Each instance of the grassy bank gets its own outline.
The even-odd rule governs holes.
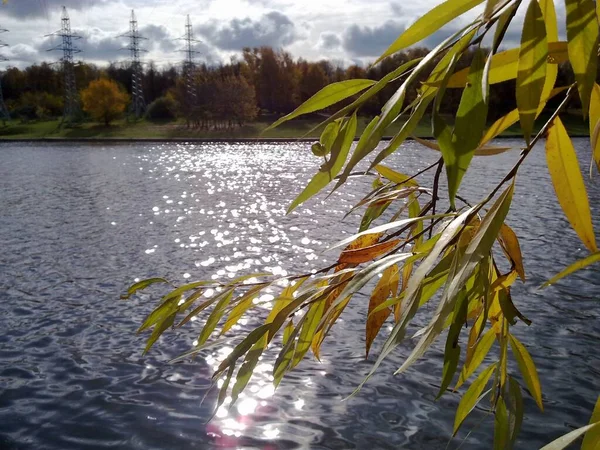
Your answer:
[[[174,121],[158,123],[144,120],[136,122],[116,121],[108,127],[98,123],[87,122],[71,126],[62,125],[60,120],[53,120],[24,123],[14,121],[10,122],[4,127],[0,126],[0,139],[15,139],[88,138],[158,139],[195,138],[235,139],[254,138],[288,138],[315,137],[319,136],[320,131],[309,133],[319,122],[319,118],[303,119],[298,119],[283,125],[274,130],[262,133],[265,128],[273,122],[274,117],[268,117],[242,127],[231,130],[200,130],[187,128],[183,121]],[[579,116],[567,114],[563,118],[564,123],[571,134],[575,136],[583,136],[588,134],[588,126]],[[417,128],[414,134],[420,137],[431,137],[430,119],[424,119]],[[386,134],[391,136],[397,133],[403,121],[399,121],[390,126]],[[516,136],[520,134],[520,127],[516,125],[507,130],[504,136]],[[368,118],[359,118],[358,135],[368,123]],[[543,124],[543,117],[538,123]]]

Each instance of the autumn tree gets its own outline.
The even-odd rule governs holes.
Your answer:
[[[114,81],[104,77],[91,82],[88,87],[81,92],[81,99],[83,103],[83,109],[95,119],[102,122],[107,126],[115,119],[121,116],[125,110],[129,102],[129,95]]]

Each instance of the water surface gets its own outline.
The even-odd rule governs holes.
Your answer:
[[[435,403],[442,363],[439,346],[404,376],[391,376],[411,349],[408,344],[397,350],[355,399],[342,401],[360,383],[373,361],[364,361],[364,318],[367,296],[357,296],[324,347],[322,363],[306,359],[273,394],[269,379],[273,355],[266,355],[247,393],[231,411],[221,410],[208,425],[216,394],[208,392],[212,370],[231,348],[228,344],[191,362],[169,365],[165,362],[188,348],[197,336],[198,323],[164,336],[146,358],[141,354],[145,337],[134,332],[162,292],[160,287],[125,302],[117,298],[134,279],[162,275],[180,283],[197,279],[225,280],[248,271],[270,271],[279,274],[305,272],[331,261],[332,256],[321,249],[356,229],[357,217],[339,222],[346,210],[369,190],[370,180],[356,180],[327,200],[323,195],[285,217],[285,209],[319,165],[306,144],[182,144],[80,145],[1,144],[0,153],[0,449],[68,449],[351,448],[446,448],[459,396],[448,394]],[[540,292],[537,287],[560,268],[587,254],[556,204],[541,146],[530,155],[519,177],[509,222],[521,239],[529,281],[514,290],[514,301],[534,322],[525,334],[523,323],[514,328],[538,364],[547,412],[539,413],[530,397],[525,395],[526,420],[517,448],[533,449],[587,421],[600,390],[600,305],[600,272],[597,267],[580,273],[560,285]],[[497,157],[476,160],[464,183],[463,196],[477,201],[506,173],[518,156],[517,151]],[[469,429],[475,428],[464,448],[489,448],[493,419],[478,409],[449,448],[457,448]],[[435,161],[438,155],[411,143],[387,161],[397,169],[409,174]],[[588,184],[593,214],[599,216],[600,187],[597,181]],[[589,144],[578,140],[582,166],[587,165]],[[502,141],[516,147],[519,141]]]

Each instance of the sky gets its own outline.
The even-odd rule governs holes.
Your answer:
[[[59,30],[62,5],[67,7],[73,32],[82,37],[75,43],[82,51],[75,58],[101,65],[126,60],[129,52],[119,50],[128,44],[127,39],[117,37],[128,31],[131,9],[135,10],[140,33],[149,39],[143,42],[145,62],[152,61],[161,66],[180,63],[183,57],[183,41],[177,39],[184,35],[186,15],[190,15],[197,40],[198,61],[211,64],[226,62],[243,48],[266,45],[287,50],[294,56],[312,61],[328,59],[346,66],[355,63],[364,65],[377,58],[404,29],[442,0],[158,0],[10,0],[0,7],[0,27],[10,31],[0,37],[8,46],[0,50],[10,61],[2,64],[20,67],[43,61],[52,61],[60,58],[60,52],[47,52],[61,42],[56,36],[45,36]],[[430,48],[460,26],[460,21],[454,21],[422,43]],[[508,34],[517,38],[518,28]]]

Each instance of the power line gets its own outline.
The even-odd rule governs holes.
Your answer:
[[[0,117],[2,120],[4,125],[6,125],[6,121],[10,120],[10,115],[4,101],[1,80],[3,73],[0,76]],[[4,54],[0,54],[0,62],[8,61],[8,58]],[[8,44],[0,40],[0,48],[8,47]],[[0,29],[0,33],[8,32],[8,30],[4,29]]]
[[[148,39],[140,35],[137,20],[133,9],[131,13],[129,32],[121,35],[118,37],[128,37],[130,42],[128,46],[120,50],[129,50],[130,54],[132,74],[132,103],[130,107],[130,113],[133,113],[136,119],[141,118],[145,112],[146,106],[143,93],[143,86],[142,81],[143,73],[140,53],[148,51],[140,47],[140,42]]]
[[[57,50],[63,52],[63,56],[61,60],[64,79],[64,97],[63,120],[69,124],[80,117],[79,103],[74,70],[74,59],[73,54],[82,52],[79,48],[73,44],[73,41],[81,39],[81,36],[73,34],[71,30],[70,19],[65,6],[63,6],[61,20],[61,30],[51,34],[51,35],[59,36],[62,40],[60,44],[47,51],[53,51]]]

